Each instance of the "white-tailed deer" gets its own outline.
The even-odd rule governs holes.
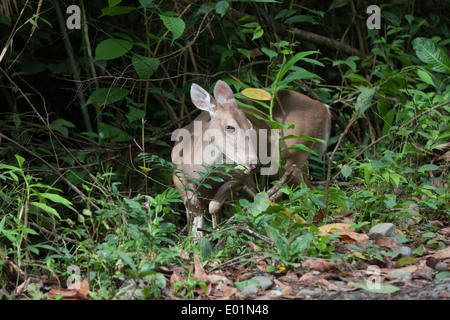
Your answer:
[[[184,128],[175,130],[171,140],[176,141],[172,153],[172,161],[176,166],[173,177],[175,186],[179,191],[186,208],[188,220],[194,233],[203,226],[203,212],[207,205],[212,218],[213,228],[217,225],[216,215],[231,192],[258,164],[269,165],[268,161],[277,160],[278,150],[273,150],[277,139],[293,135],[293,138],[279,140],[279,148],[288,148],[298,144],[303,144],[310,149],[317,149],[320,155],[326,150],[326,145],[320,144],[298,137],[302,135],[328,142],[331,120],[327,106],[304,95],[290,90],[281,90],[276,96],[272,113],[274,121],[284,124],[294,124],[294,129],[280,129],[276,138],[270,125],[266,122],[241,110],[256,114],[255,110],[238,106],[231,89],[225,82],[219,80],[214,89],[214,97],[195,83],[191,88],[191,99],[195,106],[204,111]],[[299,170],[293,177],[292,183],[299,185],[302,180],[310,186],[306,176],[308,159],[310,152],[296,148],[282,150],[280,157],[287,162],[283,165],[283,171],[295,164]],[[224,161],[238,165],[238,169],[219,175],[211,173],[210,167]],[[262,111],[263,107],[244,101]],[[276,163],[272,163],[272,167],[278,168]]]

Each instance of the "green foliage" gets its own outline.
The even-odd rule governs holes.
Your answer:
[[[241,268],[253,266],[256,258],[248,243],[254,242],[262,256],[276,262],[266,268],[271,272],[279,265],[296,268],[307,255],[329,259],[336,257],[334,236],[319,236],[313,221],[319,209],[326,212],[324,224],[343,214],[351,216],[362,233],[376,220],[391,221],[406,233],[413,234],[417,226],[409,222],[449,218],[448,142],[450,137],[449,72],[447,12],[441,2],[414,3],[391,1],[381,5],[381,29],[368,30],[365,25],[367,1],[337,1],[315,3],[312,9],[307,2],[249,1],[182,2],[141,0],[133,4],[119,0],[83,2],[81,29],[68,30],[65,25],[65,9],[72,1],[43,2],[39,15],[35,4],[21,0],[15,2],[21,15],[7,9],[0,13],[0,36],[7,41],[0,56],[2,108],[0,118],[0,257],[9,256],[28,272],[66,278],[72,276],[69,266],[77,266],[83,278],[89,279],[92,299],[120,298],[128,279],[140,285],[141,297],[161,298],[170,280],[159,267],[170,265],[182,266],[188,274],[187,281],[174,281],[176,296],[194,298],[198,288],[205,289],[205,282],[194,278],[181,253],[199,253],[204,261],[219,264],[239,260]],[[326,175],[326,162],[313,155],[310,160],[311,176],[318,181],[330,180],[329,187],[319,183],[316,189],[282,187],[283,198],[276,203],[271,202],[264,190],[278,182],[270,181],[258,185],[256,197],[246,200],[239,189],[226,206],[224,224],[197,244],[189,243],[184,236],[186,222],[183,205],[176,190],[171,187],[171,132],[195,118],[188,93],[192,82],[211,86],[219,79],[225,80],[238,92],[248,88],[263,88],[274,96],[280,89],[294,89],[330,105],[335,120],[329,149],[330,177]],[[199,179],[191,178],[196,192],[230,177],[237,168],[220,165],[206,168]],[[444,240],[431,226],[421,239],[428,248],[442,248]],[[267,111],[264,119],[274,128],[289,128],[290,124],[277,124],[272,117],[273,100],[263,104]],[[238,225],[254,231],[265,241],[239,231]],[[29,295],[40,300],[43,294],[35,287],[29,287]],[[11,280],[1,279],[0,286],[12,286]]]

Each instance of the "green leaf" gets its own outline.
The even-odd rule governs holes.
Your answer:
[[[67,207],[76,212],[77,212],[73,207],[71,202],[63,197],[57,194],[49,193],[39,193],[39,196],[50,200],[56,203],[59,203]]]
[[[310,79],[308,80],[317,79],[321,79],[319,76],[304,69],[299,67],[294,66],[294,67],[290,68],[293,70],[297,70],[289,73],[283,80],[279,82],[279,86],[283,85],[284,84],[288,84],[294,81],[299,80]]]
[[[129,90],[115,87],[109,87],[107,88],[102,88],[94,91],[90,97],[89,98],[85,105],[86,106],[93,103],[97,103],[101,105],[110,104],[114,103],[121,100],[126,97],[129,93]]]
[[[141,55],[135,54],[132,58],[132,63],[134,68],[138,75],[141,79],[147,79],[151,77],[158,68],[160,64],[160,60],[158,59],[147,57]]]
[[[333,9],[342,7],[348,4],[351,0],[334,0],[330,6],[328,10],[332,10]]]
[[[30,202],[30,204],[35,206],[61,219],[60,215],[58,213],[55,209],[51,207],[46,204],[38,202]]]
[[[371,88],[367,88],[362,86],[359,88],[361,92],[357,99],[356,105],[355,106],[355,110],[360,112],[358,117],[361,117],[364,113],[371,105],[371,101],[375,92],[375,90]]]
[[[245,57],[249,60],[251,60],[251,54],[249,50],[247,49],[241,48],[237,48],[238,52],[239,52],[245,56],[247,56]]]
[[[425,248],[423,244],[413,250],[412,251],[413,255],[419,255],[419,256],[423,254]]]
[[[111,60],[122,56],[126,54],[133,46],[133,42],[128,40],[122,39],[106,39],[98,44],[95,50],[95,61],[102,60]]]
[[[255,195],[254,200],[249,206],[248,208],[248,212],[252,214],[254,216],[256,216],[267,209],[270,205],[268,203],[270,200],[266,192],[260,192]]]
[[[59,118],[57,119],[56,119],[50,123],[50,127],[51,129],[59,132],[65,136],[67,137],[69,133],[68,132],[68,128],[75,128],[75,126],[72,122],[64,120],[65,119]]]
[[[433,86],[435,86],[433,80],[431,76],[427,71],[421,70],[417,70],[418,75],[420,79],[424,82]]]
[[[167,29],[172,32],[174,42],[177,39],[182,35],[184,31],[186,26],[184,21],[180,18],[167,16],[168,15],[162,15],[161,13],[160,17]]]
[[[101,122],[100,125],[100,132],[99,134],[101,139],[107,139],[111,141],[121,142],[126,141],[131,141],[133,137],[131,136],[126,132],[115,126],[110,125],[106,123]]]
[[[253,285],[259,288],[260,286],[260,282],[255,279],[247,279],[249,280],[239,281],[233,283],[236,288],[240,291],[242,292],[243,291],[245,287],[252,285]]]
[[[355,283],[354,282],[353,287],[359,288],[364,290],[376,293],[385,294],[391,294],[396,292],[401,289],[391,284],[380,283],[377,283],[373,284],[369,287],[367,286],[367,282],[361,282],[359,283]]]
[[[263,36],[264,32],[264,30],[259,26],[254,30],[252,40],[255,40]]]
[[[367,79],[362,76],[357,74],[351,73],[352,74],[347,74],[343,76],[353,82],[357,83],[361,83],[367,86],[371,86],[371,84]]]
[[[422,166],[417,170],[420,172],[430,171],[434,170],[438,170],[440,168],[436,165],[432,164],[427,164]]]
[[[445,73],[450,73],[450,59],[447,55],[444,49],[438,46],[435,42],[430,39],[423,38],[419,37],[414,39],[412,43],[417,56],[421,61],[425,63],[434,71]]]
[[[21,156],[16,154],[15,157],[18,163],[20,168],[24,167],[23,166],[24,161],[25,163],[25,158],[21,157]]]
[[[230,5],[229,1],[219,1],[218,3],[217,1],[216,7],[215,9],[218,14],[222,17],[225,15],[230,6]]]
[[[6,169],[14,171],[20,171],[20,168],[19,168],[15,166],[4,164],[0,163],[0,169],[6,170]]]
[[[438,281],[444,279],[450,278],[450,271],[442,271],[435,275],[435,281]]]
[[[303,51],[305,52],[300,52],[295,55],[292,59],[288,60],[281,70],[280,71],[278,76],[277,74],[277,78],[280,80],[283,78],[287,71],[289,71],[292,66],[300,60],[309,55],[318,53],[318,51]]]
[[[307,15],[295,15],[285,20],[286,25],[287,24],[300,23],[305,23],[318,24],[318,23],[314,18],[313,16]]]
[[[346,179],[351,176],[352,172],[352,167],[347,164],[346,164],[342,166],[342,170],[341,170],[344,177]]]
[[[112,7],[108,7],[101,9],[101,13],[100,18],[104,16],[109,16],[124,15],[136,10],[136,7],[128,6],[114,6]]]
[[[268,56],[270,60],[271,60],[277,56],[277,53],[274,51],[270,49],[266,48],[261,48],[262,52]]]

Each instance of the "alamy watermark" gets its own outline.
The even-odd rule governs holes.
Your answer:
[[[366,25],[368,29],[381,29],[381,10],[379,6],[375,5],[369,5],[371,6],[367,7],[366,12],[367,14],[371,14],[367,20],[366,21]]]
[[[379,267],[374,265],[368,266],[368,267],[366,271],[366,274],[370,275],[366,280],[366,285],[369,290],[379,290],[381,287],[381,272]]]
[[[71,5],[67,7],[66,13],[71,15],[66,19],[66,25],[69,30],[76,29],[81,29],[81,11],[79,6],[75,5]]]

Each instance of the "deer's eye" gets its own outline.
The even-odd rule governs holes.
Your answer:
[[[227,125],[226,124],[225,129],[228,133],[234,133],[235,131],[235,127],[231,126],[232,125]]]

